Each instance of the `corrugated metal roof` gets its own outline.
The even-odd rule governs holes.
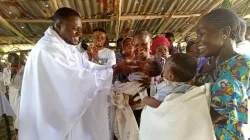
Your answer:
[[[14,33],[2,25],[0,23],[0,35],[4,35],[8,36],[9,35],[16,35]]]
[[[32,36],[34,37],[39,36],[43,36],[44,33],[46,29],[50,26],[52,25],[49,23],[28,23],[30,24],[24,23],[12,23],[12,25],[16,28],[22,33],[26,36]]]
[[[30,50],[35,46],[31,44],[9,44],[7,45],[1,45],[0,50],[2,52],[8,52],[22,50]]]
[[[121,16],[150,15],[160,15],[154,19],[146,19],[120,20],[120,35],[129,35],[137,30],[147,30],[154,35],[158,35],[170,31],[179,34],[184,31],[189,26],[193,26],[198,19],[198,17],[171,18],[167,24],[163,21],[175,10],[174,15],[178,15],[201,14],[209,8],[212,4],[219,0],[122,0],[122,5]],[[115,16],[117,16],[118,5],[117,0],[56,0],[58,7],[70,7],[78,11],[81,15],[83,19],[112,19],[114,20],[103,22],[97,22],[83,23],[83,34],[90,34],[94,28],[101,27],[107,30],[110,39],[115,39],[115,32],[116,20]],[[0,2],[0,14],[3,18],[16,20],[23,19],[50,19],[56,10],[55,5],[52,0],[22,0],[18,2],[13,1],[9,2]],[[18,30],[27,38],[33,41],[38,40],[36,38],[43,36],[44,32],[52,23],[43,23],[13,22],[8,22]],[[28,43],[23,38],[17,37],[17,35],[7,28],[0,24],[0,44],[8,44],[9,40],[13,43]],[[235,0],[232,10],[240,14],[242,9],[246,4],[248,0]],[[191,30],[188,35],[194,35],[193,31]],[[171,5],[175,3],[177,4],[175,6]],[[165,15],[165,18],[161,18]],[[250,11],[246,12],[250,13]]]

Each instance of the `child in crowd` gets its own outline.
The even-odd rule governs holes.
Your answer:
[[[121,44],[121,53],[122,57],[120,58],[120,62],[125,63],[127,62],[125,61],[130,61],[134,60],[135,55],[135,51],[134,42],[132,37],[126,37],[128,38],[124,38]],[[118,77],[116,78],[118,81],[122,81],[126,79],[127,77],[127,75],[122,74],[118,74]]]
[[[134,73],[128,76],[126,81],[120,82],[121,81],[116,81],[113,86],[113,93],[111,99],[112,104],[116,106],[115,117],[114,123],[112,128],[115,134],[118,139],[137,140],[139,140],[139,131],[136,119],[134,116],[132,108],[137,108],[141,106],[135,106],[141,104],[137,104],[136,103],[134,107],[130,106],[130,100],[137,100],[133,98],[138,94],[138,89],[142,90],[146,88],[142,87],[149,82],[150,77],[154,77],[160,75],[162,72],[163,68],[161,64],[156,61],[152,60],[148,59],[150,60],[147,60],[143,63],[141,63],[141,72]]]
[[[164,68],[163,76],[164,80],[157,87],[157,92],[155,96],[153,97],[148,97],[146,93],[142,92],[140,92],[141,100],[142,98],[143,103],[151,107],[155,108],[159,107],[162,102],[165,98],[168,95],[172,93],[184,93],[192,87],[191,85],[186,82],[188,82],[193,79],[196,74],[197,64],[196,60],[195,58],[191,56],[186,54],[182,54],[178,53],[173,55],[167,59]]]

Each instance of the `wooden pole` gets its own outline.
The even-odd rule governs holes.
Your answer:
[[[119,38],[120,26],[121,15],[121,11],[122,7],[121,8],[122,4],[122,0],[117,0],[118,6],[117,18],[116,23],[116,28],[115,26],[116,32],[116,39],[118,39]]]
[[[35,2],[40,1],[52,1],[50,0],[0,0],[0,2],[22,2],[33,1],[37,1]]]
[[[52,20],[48,19],[6,19],[6,21],[16,23],[52,23]],[[116,19],[82,19],[82,22],[101,22],[112,21]]]
[[[120,16],[120,21],[125,20],[139,20],[152,19],[165,18],[169,16],[171,14],[166,14],[162,15],[132,15]],[[48,19],[24,19],[21,18],[17,19],[6,19],[6,21],[16,23],[52,23],[52,20]],[[105,22],[117,20],[118,17],[116,16],[112,16],[114,17],[103,19],[82,19],[82,22]],[[179,18],[196,17],[202,15],[200,14],[188,14],[184,15],[172,15],[171,19],[172,18]]]

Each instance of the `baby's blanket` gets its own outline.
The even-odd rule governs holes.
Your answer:
[[[209,111],[211,106],[209,105],[210,99],[210,85],[208,84],[201,87],[194,87],[189,91],[184,94],[177,93],[173,93],[167,96],[161,105],[157,108],[152,108],[146,105],[143,111],[141,117],[140,136],[141,140],[215,140],[214,130],[213,129],[212,122]]]
[[[116,107],[114,120],[112,121],[114,122],[113,126],[113,130],[118,140],[139,140],[139,131],[138,126],[136,121],[132,110],[129,104],[129,96],[133,96],[141,89],[140,85],[141,85],[139,82],[135,81],[131,82],[129,82],[125,83],[115,82],[112,89],[113,89],[113,93],[111,99],[112,104]]]

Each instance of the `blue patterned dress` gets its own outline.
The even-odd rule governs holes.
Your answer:
[[[247,124],[248,120],[248,110],[247,106],[250,98],[249,99],[250,92],[249,87],[250,89],[249,83],[250,84],[249,80],[250,72],[250,57],[243,55],[237,55],[228,60],[227,60],[222,63],[212,72],[201,75],[195,79],[196,85],[201,85],[210,82],[214,82],[211,91],[212,97],[211,102],[211,106],[218,112],[222,115],[226,117],[227,119],[225,123],[218,123],[214,124],[215,133],[217,140],[244,140],[242,129],[242,124]]]

